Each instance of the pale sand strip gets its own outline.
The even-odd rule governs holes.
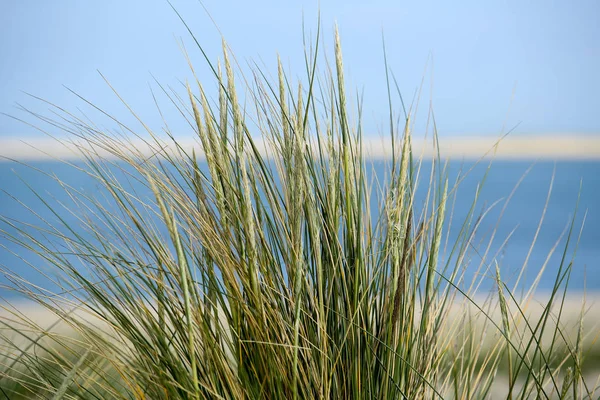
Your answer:
[[[502,139],[492,136],[465,136],[443,137],[439,139],[440,151],[443,158],[458,159],[476,159],[493,156],[499,159],[592,160],[600,160],[600,135],[520,135],[513,134]],[[71,160],[81,159],[81,154],[76,150],[77,145],[59,141],[48,137],[35,139],[0,138],[0,160],[4,157],[25,161],[56,159]],[[390,158],[392,154],[392,143],[388,138],[364,137],[363,146],[365,155],[375,158]],[[437,152],[430,139],[429,141],[414,135],[413,140],[414,154],[418,157],[422,155],[425,159],[433,157]],[[129,143],[128,148],[134,148],[146,157],[156,153],[156,144],[150,145],[137,138]],[[195,150],[199,156],[203,153],[196,139],[183,137],[179,142],[186,151]],[[96,146],[92,147],[87,143],[79,143],[81,147],[103,157],[111,157],[109,152]],[[264,154],[269,155],[265,141],[256,140],[257,148]],[[161,145],[166,149],[173,150],[173,144],[166,141]],[[398,143],[395,153],[399,153]]]
[[[554,135],[518,136],[514,135],[503,138],[478,136],[469,137],[459,136],[439,139],[439,151],[442,158],[459,159],[474,159],[494,157],[498,159],[536,159],[559,160],[600,160],[600,136]],[[365,150],[367,154],[380,158],[388,158],[391,154],[391,142],[387,140],[372,140],[365,140]],[[426,159],[436,155],[437,151],[430,140],[425,140],[415,137],[413,141],[413,153],[418,156],[422,155]]]

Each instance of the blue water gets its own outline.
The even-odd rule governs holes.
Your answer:
[[[600,291],[600,162],[571,161],[567,162],[495,161],[490,169],[475,208],[475,217],[495,202],[500,201],[483,219],[474,243],[482,242],[478,249],[473,249],[467,276],[472,277],[480,263],[479,254],[484,253],[492,230],[498,227],[484,266],[490,265],[491,260],[497,261],[506,280],[514,280],[521,268],[529,250],[540,220],[554,173],[552,192],[543,224],[528,262],[524,283],[530,283],[546,260],[550,251],[558,241],[558,246],[539,285],[542,290],[550,289],[554,282],[566,244],[566,236],[559,240],[572,220],[579,197],[574,233],[567,251],[566,266],[571,260],[576,249],[569,285],[570,289]],[[72,201],[55,181],[43,174],[48,173],[55,175],[71,186],[93,197],[105,196],[99,184],[88,176],[70,166],[55,162],[33,162],[26,166],[11,162],[0,162],[0,214],[11,220],[40,225],[40,218],[54,224],[59,220],[49,212],[32,191],[42,194],[42,199],[54,205],[61,203],[69,205]],[[46,288],[54,287],[48,279],[34,269],[39,268],[52,277],[53,269],[44,260],[9,240],[6,236],[19,234],[14,227],[0,222],[0,268]],[[446,259],[472,204],[476,189],[487,171],[488,163],[475,165],[462,181],[448,204],[446,230],[448,245],[442,244],[441,256]],[[448,174],[451,186],[472,167],[471,163],[451,162]],[[422,184],[417,191],[416,209],[420,209],[427,185]],[[70,215],[63,210],[60,215],[70,224],[79,224],[76,215]],[[384,163],[374,162],[375,173],[381,179],[384,174]],[[499,220],[505,201],[521,178],[523,178]],[[428,180],[431,164],[424,163],[422,171],[424,182]],[[0,297],[15,296],[12,291],[0,287]],[[0,276],[0,285],[4,286],[12,279]],[[501,246],[510,233],[510,237],[505,246]],[[583,229],[579,240],[579,234],[584,221]]]

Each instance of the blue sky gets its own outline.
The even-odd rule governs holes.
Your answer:
[[[597,0],[557,1],[338,1],[238,1],[206,0],[204,3],[242,65],[253,60],[274,69],[278,51],[289,73],[300,76],[303,72],[302,27],[303,15],[307,31],[314,35],[319,7],[327,48],[332,49],[333,24],[337,21],[340,28],[349,88],[364,92],[364,122],[366,131],[376,134],[384,130],[387,107],[381,36],[383,29],[388,51],[388,63],[395,74],[405,97],[410,98],[420,83],[426,66],[431,66],[426,75],[423,106],[432,100],[440,135],[498,135],[505,123],[508,128],[520,122],[516,134],[545,133],[600,133],[598,113],[600,106],[600,23],[600,4]],[[155,79],[180,90],[180,81],[191,76],[178,44],[182,39],[207,86],[212,85],[208,72],[184,27],[165,0],[63,0],[49,1],[0,1],[0,111],[33,121],[14,106],[18,102],[35,111],[43,111],[48,108],[23,94],[29,92],[72,110],[83,104],[63,87],[68,87],[126,121],[130,118],[99,75],[98,69],[140,115],[156,127],[161,126],[149,89]],[[180,11],[212,58],[220,55],[220,34],[198,0],[172,0],[173,5]],[[0,137],[37,135],[32,128],[0,115]],[[165,112],[174,129],[186,134],[186,127],[172,107],[165,106]],[[427,116],[421,112],[418,127],[422,128]]]

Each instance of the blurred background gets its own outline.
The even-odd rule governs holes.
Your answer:
[[[268,74],[275,74],[277,53],[291,78],[305,79],[304,44],[314,46],[320,16],[323,54],[332,59],[334,26],[337,22],[341,35],[349,99],[362,98],[364,135],[374,140],[388,132],[388,110],[383,45],[385,39],[388,65],[407,104],[422,87],[419,112],[415,118],[415,134],[425,134],[429,107],[433,107],[444,154],[452,157],[450,172],[451,184],[504,133],[512,130],[487,179],[478,210],[507,198],[521,177],[525,177],[506,211],[488,215],[491,230],[502,213],[502,221],[491,252],[511,274],[520,269],[527,258],[534,275],[556,245],[547,283],[553,282],[566,243],[564,234],[580,197],[575,237],[585,220],[574,269],[573,288],[600,290],[600,213],[600,121],[598,117],[600,85],[600,4],[597,0],[559,1],[353,1],[218,1],[156,0],[52,1],[0,1],[0,112],[36,124],[35,117],[19,109],[20,104],[34,113],[48,113],[48,105],[29,97],[29,93],[73,111],[90,109],[71,90],[128,124],[141,128],[109,87],[104,77],[150,127],[160,130],[162,123],[151,92],[160,93],[159,84],[184,94],[184,82],[192,77],[183,50],[187,51],[200,80],[206,79],[207,92],[216,89],[211,72],[177,12],[181,15],[211,60],[221,57],[221,36],[225,37],[242,72],[256,64]],[[31,161],[39,170],[54,171],[75,187],[94,192],[95,183],[50,161],[36,160],[41,154],[19,140],[53,153],[52,143],[33,127],[8,116],[0,114],[0,155]],[[35,201],[21,179],[38,190],[58,196],[59,187],[31,169],[6,160],[0,164],[0,213],[19,220],[30,218],[14,198]],[[462,186],[453,214],[458,220],[465,215],[488,163],[480,164]],[[160,108],[174,133],[183,140],[192,136],[189,126],[163,95]],[[23,262],[12,253],[18,250],[0,235],[0,265],[15,272]],[[542,214],[546,217],[531,257],[527,257]],[[401,117],[401,103],[396,96],[393,104],[396,115]],[[550,188],[552,193],[546,214],[543,209]],[[54,127],[49,132],[60,138],[64,134]],[[115,125],[104,119],[110,130]],[[569,255],[576,248],[572,240]]]

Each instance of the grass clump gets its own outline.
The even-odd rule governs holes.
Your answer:
[[[398,398],[487,398],[497,392],[500,375],[506,398],[592,398],[597,391],[582,376],[584,338],[581,329],[573,342],[560,323],[562,308],[553,307],[564,300],[571,265],[564,255],[551,295],[537,316],[526,313],[534,289],[519,298],[503,283],[499,271],[484,262],[471,282],[464,278],[481,218],[474,215],[478,193],[457,238],[443,258],[440,252],[456,186],[451,187],[440,159],[434,159],[428,180],[411,149],[412,106],[398,123],[390,110],[391,158],[383,180],[372,174],[362,145],[361,104],[352,110],[347,101],[340,38],[335,34],[335,66],[322,68],[317,40],[313,49],[306,48],[306,83],[293,85],[279,61],[277,79],[270,79],[264,71],[254,68],[251,79],[236,77],[228,48],[223,43],[223,64],[209,62],[219,95],[211,99],[198,78],[186,85],[186,98],[165,92],[195,133],[202,154],[180,143],[165,124],[166,136],[159,135],[142,122],[143,134],[114,119],[123,134],[113,134],[54,105],[59,118],[45,121],[72,135],[86,165],[73,164],[101,186],[106,198],[94,197],[62,182],[71,202],[62,210],[40,196],[56,223],[42,219],[36,228],[4,217],[4,236],[38,255],[58,272],[58,290],[50,292],[14,279],[15,288],[54,313],[69,332],[38,326],[20,316],[31,335],[5,321],[3,372],[0,387],[7,398],[223,399]],[[474,296],[486,273],[496,273],[496,293],[484,298]],[[423,179],[427,190],[425,201],[416,205],[415,192]],[[245,83],[245,104],[238,99],[239,82]],[[130,145],[137,136],[146,150]],[[77,217],[75,225],[63,216],[65,212]],[[484,347],[483,339],[492,337],[494,343]]]

